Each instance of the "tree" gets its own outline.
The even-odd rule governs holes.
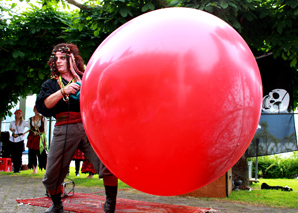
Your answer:
[[[1,59],[0,64],[0,91],[2,95],[0,106],[0,118],[5,117],[5,116],[18,100],[20,96],[25,97],[29,94],[33,94],[38,92],[43,81],[49,77],[50,71],[46,64],[51,52],[52,47],[55,43],[64,42],[61,36],[63,35],[62,30],[63,27],[67,27],[66,23],[70,20],[71,16],[50,9],[42,10],[32,5],[32,10],[27,12],[23,12],[21,16],[17,15],[13,15],[9,22],[2,20],[0,23],[1,36],[0,45],[0,55]]]

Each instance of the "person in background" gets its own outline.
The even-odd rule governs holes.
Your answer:
[[[81,160],[82,162],[84,158],[84,154],[78,149],[77,149],[72,159],[73,160],[75,161],[75,169],[76,175],[78,178],[80,170],[80,166]]]
[[[47,159],[47,144],[46,140],[47,122],[46,118],[44,116],[40,115],[36,109],[35,105],[33,110],[35,114],[34,116],[29,118],[29,122],[30,129],[25,133],[29,132],[28,139],[27,138],[28,156],[28,167],[29,169],[33,169],[33,173],[31,174],[36,174],[37,172],[37,158],[38,160],[38,165],[41,170],[46,169]]]
[[[93,175],[97,173],[96,172],[95,169],[93,165],[89,160],[87,157],[88,156],[84,156],[83,164],[82,167],[81,172],[84,173],[89,173],[89,175],[85,178],[93,178]]]
[[[29,124],[25,121],[23,119],[22,115],[22,111],[19,109],[15,111],[15,120],[10,123],[9,129],[12,133],[12,134],[9,139],[10,143],[11,156],[11,160],[13,164],[13,167],[14,173],[20,173],[21,168],[22,164],[22,154],[24,150],[25,152],[24,135],[25,135],[24,130],[27,128],[29,128]]]
[[[80,86],[81,78],[84,73],[84,65],[83,60],[79,54],[79,51],[76,45],[72,44],[61,43],[55,46],[49,59],[48,64],[51,69],[52,78],[47,80],[42,84],[40,92],[36,100],[36,108],[41,114],[47,117],[55,116],[56,120],[53,137],[49,151],[46,173],[42,181],[50,195],[53,203],[51,207],[45,211],[46,213],[53,212],[63,212],[63,205],[61,199],[61,186],[68,172],[70,163],[77,149],[81,150],[93,164],[100,178],[103,178],[105,188],[106,198],[103,208],[106,213],[114,213],[116,206],[116,200],[118,188],[118,179],[108,170],[95,153],[87,137],[82,121],[80,110],[80,102],[77,96]]]

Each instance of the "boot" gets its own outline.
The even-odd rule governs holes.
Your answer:
[[[104,212],[107,213],[114,213],[115,211],[116,205],[116,201],[118,185],[114,186],[106,186],[105,184],[106,201],[104,204]]]
[[[63,213],[63,206],[61,198],[61,191],[59,194],[51,195],[51,198],[53,202],[52,206],[45,211],[44,213]]]

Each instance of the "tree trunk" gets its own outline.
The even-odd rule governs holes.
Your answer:
[[[246,156],[245,157],[245,153],[239,160],[232,168],[232,175],[233,181],[237,180],[241,180],[242,182],[242,184],[240,188],[243,187],[248,187],[249,185],[248,167],[248,160]]]

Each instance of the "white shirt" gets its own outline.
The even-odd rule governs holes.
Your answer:
[[[28,122],[23,120],[22,124],[17,126],[16,125],[16,121],[12,121],[10,124],[9,128],[11,129],[11,128],[15,130],[14,134],[20,134],[25,132],[25,128],[30,128]],[[24,140],[24,139],[23,135],[19,136],[15,138],[11,135],[9,139],[12,142],[19,142]]]

